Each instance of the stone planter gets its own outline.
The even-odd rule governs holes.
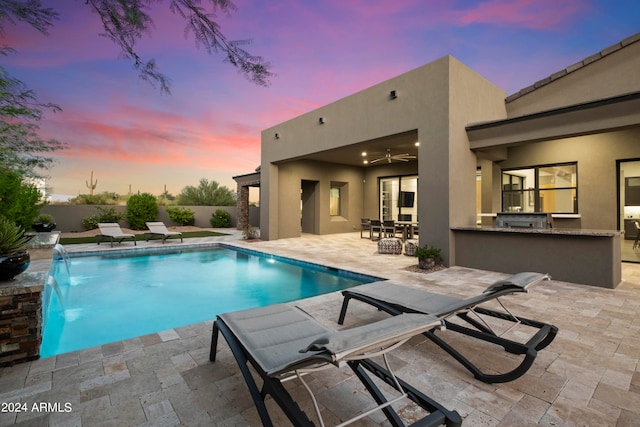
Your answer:
[[[10,280],[27,269],[30,263],[30,256],[27,251],[23,251],[16,254],[0,256],[0,281],[6,281]]]
[[[435,267],[435,259],[433,258],[426,258],[422,259],[419,259],[419,268],[427,270],[432,269]]]
[[[53,231],[56,227],[56,223],[36,223],[32,224],[32,229],[37,232],[49,232]]]

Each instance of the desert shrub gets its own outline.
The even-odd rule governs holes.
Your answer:
[[[158,214],[158,208],[156,198],[152,195],[148,193],[143,193],[141,194],[136,194],[131,196],[127,202],[127,209],[126,218],[131,228],[135,230],[141,230],[146,229],[146,222],[155,220]]]
[[[98,194],[81,194],[69,200],[69,204],[80,205],[103,205],[118,204],[120,200],[120,196],[116,193],[112,192],[103,192]]]
[[[231,226],[231,215],[226,211],[221,209],[217,209],[212,215],[210,222],[213,228],[227,228]]]
[[[0,166],[0,216],[2,216],[26,230],[30,230],[33,222],[39,212],[39,204],[41,197],[40,193],[35,186],[24,181],[22,176],[18,173]]]
[[[178,224],[185,225],[193,225],[195,221],[195,212],[191,209],[179,207],[166,207],[167,213],[171,220]]]
[[[55,220],[53,216],[45,213],[46,214],[41,214],[37,216],[37,218],[33,221],[36,223],[46,224],[47,223],[53,223]]]
[[[118,212],[115,208],[111,207],[105,207],[97,206],[97,214],[83,218],[82,222],[85,229],[90,230],[98,228],[98,223],[118,223],[123,217],[122,213]]]

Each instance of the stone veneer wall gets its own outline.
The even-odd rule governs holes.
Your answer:
[[[40,347],[43,329],[42,300],[45,284],[51,265],[53,257],[53,247],[58,241],[59,233],[38,233],[30,242],[29,252],[31,261],[27,271],[6,282],[0,282],[0,367],[9,366],[40,358]]]
[[[0,295],[0,366],[7,366],[32,360],[39,358],[39,350],[42,337],[42,292],[28,292],[9,295]]]

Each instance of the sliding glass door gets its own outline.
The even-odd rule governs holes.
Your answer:
[[[379,187],[380,219],[383,220],[418,222],[417,194],[418,178],[417,174],[409,176],[402,176],[379,178]]]

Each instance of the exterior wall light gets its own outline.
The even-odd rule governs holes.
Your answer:
[[[275,133],[275,136],[274,134],[275,139],[279,139],[280,137],[279,133]]]
[[[324,124],[325,124],[325,119],[322,117],[320,117],[318,121],[320,125],[321,123],[321,125]]]
[[[397,95],[396,90],[391,90],[389,94],[389,98],[392,99],[396,99],[397,97]]]

